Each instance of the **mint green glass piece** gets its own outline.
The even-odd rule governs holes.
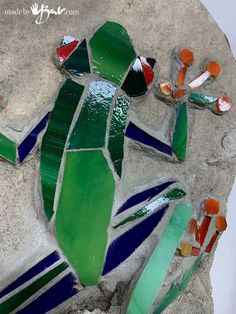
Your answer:
[[[117,98],[114,110],[113,111],[111,122],[108,147],[110,153],[111,159],[118,175],[121,176],[122,168],[122,163],[124,155],[124,138],[126,122],[128,107],[129,109],[129,100],[127,100],[123,95],[119,97],[117,97]]]
[[[187,148],[188,130],[188,125],[187,110],[186,103],[181,103],[183,104],[180,104],[177,116],[174,133],[173,137],[172,148],[179,160],[184,161],[186,157]]]
[[[23,289],[5,301],[0,304],[0,313],[3,314],[7,314],[11,312],[17,308],[20,305],[30,298],[35,293],[46,285],[58,275],[67,268],[68,268],[68,264],[64,262],[57,266],[53,269],[48,272]]]
[[[101,76],[117,85],[121,84],[128,69],[130,65],[136,57],[136,53],[135,52],[132,44],[126,30],[119,24],[112,22],[107,22],[99,28],[95,33],[91,39],[90,44],[92,55],[93,71]]]
[[[44,210],[49,221],[53,214],[53,207],[57,181],[63,153],[69,129],[76,109],[84,89],[84,87],[69,79],[68,79],[61,88],[53,109],[46,133],[45,134],[42,141],[40,166],[41,182],[41,186],[44,205]]]
[[[186,228],[189,220],[192,214],[192,210],[190,206],[183,203],[176,205],[175,209],[168,225],[164,231],[159,242],[150,257],[134,289],[128,306],[127,313],[130,314],[148,314],[152,307],[156,297],[160,290],[164,279],[168,270],[168,268],[174,256],[176,250]]]
[[[121,222],[117,225],[112,228],[117,228],[131,221],[138,219],[151,213],[158,207],[163,205],[167,203],[172,200],[175,200],[180,199],[186,195],[186,192],[182,191],[184,190],[178,189],[177,188],[168,192],[161,197],[157,199],[156,200],[145,207],[139,210]]]
[[[199,105],[208,105],[217,101],[218,97],[212,96],[207,95],[199,93],[190,93],[188,97],[188,100],[193,103]]]
[[[14,164],[16,164],[17,158],[17,147],[16,143],[15,143],[7,138],[7,137],[1,134],[0,135],[0,156]]]
[[[110,169],[102,151],[98,150],[82,150],[78,151],[67,152],[63,183],[59,202],[56,215],[56,232],[59,245],[77,273],[81,282],[85,285],[94,285],[98,283],[103,266],[108,238],[108,234],[107,230],[109,225],[112,210],[115,187],[115,182]]]
[[[185,273],[182,280],[180,284],[173,284],[173,285],[169,291],[161,301],[154,312],[154,314],[159,314],[163,312],[167,306],[173,302],[186,288],[192,276],[199,264],[201,260],[203,254],[201,254],[196,260],[192,267]]]
[[[105,143],[105,139],[107,123],[108,114],[111,107],[113,97],[115,93],[116,87],[113,85],[105,81],[95,80],[90,83],[88,95],[87,96],[82,107],[80,114],[70,137],[68,147],[69,149],[92,148],[99,148],[104,147]]]

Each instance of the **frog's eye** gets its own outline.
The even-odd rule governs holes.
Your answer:
[[[135,97],[142,96],[146,94],[153,81],[154,77],[154,71],[153,69],[157,60],[150,58],[145,58],[141,56],[138,57],[137,57],[130,70],[121,88],[125,91],[128,96]]]

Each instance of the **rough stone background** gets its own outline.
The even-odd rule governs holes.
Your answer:
[[[170,73],[170,56],[173,48],[177,46],[188,46],[194,50],[196,60],[192,70],[196,75],[199,66],[205,59],[212,56],[222,64],[222,74],[207,90],[214,92],[225,91],[236,104],[236,65],[224,35],[203,6],[198,0],[158,0],[106,0],[62,1],[50,0],[49,6],[53,8],[65,7],[69,10],[80,10],[79,16],[53,16],[43,25],[36,25],[34,16],[9,16],[4,14],[5,10],[25,8],[29,10],[32,1],[0,0],[0,62],[1,66],[0,80],[9,79],[13,88],[7,107],[0,112],[0,130],[14,139],[18,140],[29,131],[32,121],[43,111],[53,98],[63,78],[51,60],[53,45],[65,34],[71,34],[80,40],[91,33],[96,27],[107,20],[111,20],[121,23],[127,30],[137,50],[144,55],[156,58],[160,71],[160,76],[168,78]],[[190,110],[191,132],[187,161],[182,164],[172,164],[161,159],[151,152],[130,143],[126,155],[124,176],[121,181],[122,186],[119,198],[124,199],[139,187],[172,176],[184,179],[194,207],[198,208],[201,201],[208,195],[221,199],[222,210],[226,212],[226,202],[234,179],[236,158],[236,117],[235,108],[230,113],[220,117],[214,115],[208,110]],[[51,251],[55,245],[53,236],[48,232],[41,214],[41,209],[35,201],[34,194],[38,160],[38,153],[29,161],[18,168],[0,160],[0,288],[6,285],[31,266],[38,259]],[[118,305],[124,301],[120,298],[124,293],[126,286],[124,278],[131,277],[142,261],[142,253],[147,252],[153,245],[155,238],[151,237],[149,243],[141,248],[140,254],[123,268],[100,283],[98,287],[86,288],[64,308],[57,310],[61,313],[89,313],[83,309],[91,310],[97,308],[114,313],[123,312]],[[209,272],[212,256],[204,260],[188,287],[184,295],[179,297],[164,313],[213,313]],[[147,127],[154,130],[154,134],[163,133],[163,139],[168,137],[169,122],[172,114],[171,109],[151,95],[144,101],[132,105],[133,114]],[[93,313],[102,313],[96,309]],[[40,4],[45,1],[36,1]]]

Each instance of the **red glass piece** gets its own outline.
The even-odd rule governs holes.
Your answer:
[[[200,248],[193,247],[192,250],[191,255],[194,256],[199,256],[200,254]]]
[[[189,234],[193,234],[196,233],[197,229],[197,223],[196,218],[195,220],[194,218],[190,220],[188,226],[188,232]]]
[[[200,244],[202,246],[205,240],[210,224],[212,218],[208,216],[205,216],[198,232],[197,239],[197,240]]]
[[[210,241],[205,250],[206,253],[210,253],[219,235],[219,232],[218,229],[212,237]]]
[[[146,84],[147,84],[147,86],[151,84],[153,80],[154,76],[154,72],[152,68],[149,63],[148,63],[144,57],[140,56],[139,59],[140,59],[143,70],[144,75]]]
[[[75,40],[70,43],[66,45],[61,46],[56,49],[56,52],[60,62],[64,62],[67,58],[73,51],[77,46],[78,45],[78,41],[75,41]]]

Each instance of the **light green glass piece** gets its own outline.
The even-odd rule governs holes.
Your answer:
[[[16,143],[15,143],[7,138],[7,137],[1,134],[0,135],[0,156],[14,164],[16,164],[17,160],[17,147]]]
[[[69,140],[68,147],[69,149],[92,148],[99,148],[104,147],[105,143],[105,137],[107,124],[107,120],[108,116],[111,106],[113,97],[115,93],[116,87],[108,82],[97,80],[90,82],[89,90],[88,94],[85,100],[80,113]]]
[[[128,107],[129,109],[129,100],[127,99],[122,95],[123,96],[117,97],[117,98],[114,110],[113,111],[111,122],[108,147],[110,153],[111,159],[118,175],[121,176],[122,168],[122,163],[124,155],[124,139],[126,122]]]
[[[165,194],[161,197],[152,202],[145,207],[139,210],[121,222],[113,228],[117,228],[131,221],[138,219],[151,213],[157,208],[167,203],[172,200],[175,200],[180,199],[186,195],[186,192],[180,189],[175,188],[177,189],[173,189]]]
[[[90,41],[90,45],[92,54],[93,71],[106,79],[118,85],[121,83],[124,78],[124,76],[128,70],[130,65],[136,57],[136,53],[135,52],[132,44],[126,30],[119,24],[112,22],[107,22],[99,28],[92,37]]]
[[[174,284],[169,291],[161,301],[154,312],[154,314],[159,314],[163,312],[167,306],[173,302],[186,288],[192,276],[199,264],[201,260],[202,256],[202,253],[196,260],[192,267],[185,273],[181,282],[179,283],[181,284]]]
[[[188,97],[188,100],[193,103],[199,105],[204,105],[202,106],[208,105],[217,101],[218,97],[212,96],[207,95],[199,93],[190,93]]]
[[[187,148],[188,132],[188,127],[187,108],[186,103],[181,103],[183,104],[180,104],[177,116],[174,133],[173,137],[172,148],[179,160],[184,161],[186,157]]]
[[[144,314],[149,313],[158,294],[161,288],[162,284],[179,243],[187,226],[189,220],[192,214],[192,208],[184,203],[176,205],[175,209],[168,225],[164,231],[159,242],[150,257],[134,289],[128,306],[127,313],[130,314]]]
[[[107,229],[109,225],[112,210],[115,187],[115,182],[110,169],[102,151],[98,150],[86,150],[82,151],[77,151],[67,152],[63,183],[59,202],[56,215],[56,232],[58,241],[61,248],[79,276],[81,282],[85,285],[95,285],[99,280],[105,257],[108,235]]]

